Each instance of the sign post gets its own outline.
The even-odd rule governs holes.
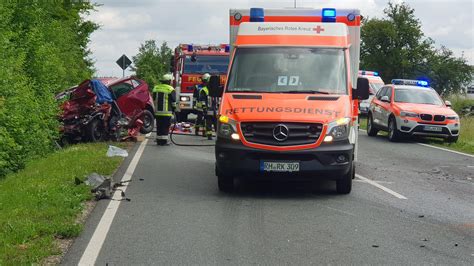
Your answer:
[[[123,78],[125,75],[125,69],[127,69],[131,64],[132,63],[130,59],[124,54],[115,62],[122,68],[123,72]]]

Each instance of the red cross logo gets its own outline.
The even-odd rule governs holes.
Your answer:
[[[324,28],[322,28],[322,27],[318,25],[316,28],[313,28],[313,31],[316,31],[317,34],[320,34],[323,30],[324,32]]]

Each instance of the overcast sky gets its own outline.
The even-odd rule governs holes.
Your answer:
[[[93,53],[98,76],[122,76],[122,71],[115,62],[122,54],[126,54],[130,59],[138,52],[138,48],[145,40],[154,39],[160,43],[166,40],[173,49],[178,43],[220,44],[228,42],[228,9],[233,8],[266,7],[293,7],[294,0],[184,0],[92,0],[101,5],[96,12],[92,12],[88,18],[100,24],[101,28],[92,35],[90,47]],[[415,15],[420,19],[425,35],[435,40],[437,47],[444,45],[454,51],[456,55],[466,57],[470,64],[474,65],[474,13],[473,0],[410,0],[406,2],[415,9]],[[383,9],[387,6],[388,0],[296,0],[297,7],[334,7],[359,8],[363,16],[374,17],[383,17]],[[131,74],[127,70],[126,75]],[[392,2],[403,2],[396,0]]]

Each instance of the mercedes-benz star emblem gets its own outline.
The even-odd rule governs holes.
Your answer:
[[[275,127],[273,130],[273,136],[276,140],[281,142],[284,141],[288,138],[289,132],[289,131],[288,127],[282,124],[280,124],[276,126]]]

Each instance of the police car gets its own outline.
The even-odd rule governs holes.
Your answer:
[[[359,113],[362,115],[367,115],[369,110],[370,103],[375,94],[377,93],[382,86],[384,86],[384,82],[381,77],[380,77],[378,72],[372,71],[360,70],[358,74],[359,74],[358,77],[367,79],[369,82],[369,99],[359,101]]]
[[[383,86],[372,100],[369,108],[367,122],[367,132],[369,136],[376,136],[379,130],[388,131],[388,137],[390,141],[396,141],[406,136],[422,136],[442,138],[449,142],[457,142],[460,130],[460,123],[459,116],[451,109],[448,101],[444,102],[435,90],[429,86],[428,81],[418,80],[412,80],[394,79],[391,84]]]

